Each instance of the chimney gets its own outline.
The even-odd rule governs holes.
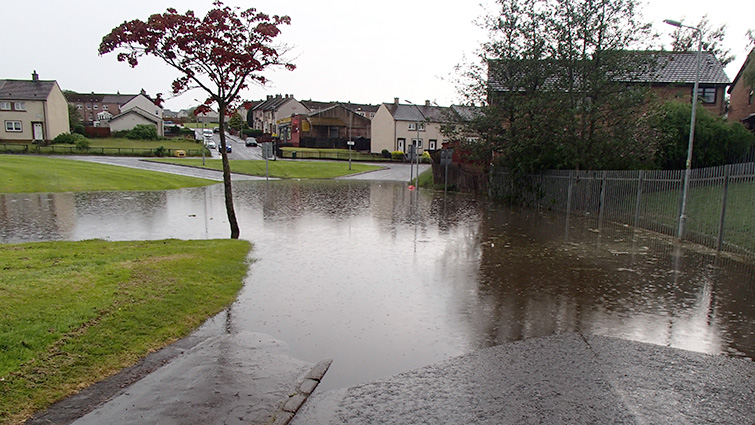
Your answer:
[[[267,100],[268,100],[272,99],[272,95],[267,95]]]
[[[431,106],[431,102],[430,100],[426,100],[425,102],[425,106]]]
[[[32,74],[32,81],[38,81],[39,79],[39,77],[35,69]]]
[[[399,104],[399,99],[400,98],[396,97],[394,99],[394,104],[397,105]]]

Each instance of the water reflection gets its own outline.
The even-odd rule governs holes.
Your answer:
[[[752,265],[680,247],[668,239],[661,239],[624,227],[536,211],[501,208],[470,197],[410,191],[402,184],[351,181],[289,181],[281,182],[236,182],[235,199],[242,237],[255,242],[254,263],[227,326],[240,331],[264,332],[289,343],[293,354],[307,361],[335,360],[323,384],[324,389],[351,385],[404,371],[476,349],[510,341],[568,331],[615,336],[699,351],[753,357],[755,348],[755,279]],[[0,240],[5,243],[39,240],[106,238],[112,239],[223,238],[228,235],[221,184],[208,187],[162,192],[0,195]]]

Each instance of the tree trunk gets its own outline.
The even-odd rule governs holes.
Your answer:
[[[225,122],[226,106],[225,104],[219,104],[219,105],[220,146],[223,169],[223,178],[226,210],[231,230],[231,239],[238,239],[240,232],[234,208],[232,191],[230,166],[227,153],[224,126]]]

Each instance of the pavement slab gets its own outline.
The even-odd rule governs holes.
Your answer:
[[[753,396],[755,365],[751,360],[708,355],[652,345],[597,336],[585,338],[577,332],[521,341],[481,350],[389,378],[345,389],[313,394],[296,415],[292,424],[378,424],[395,423],[418,424],[588,424],[702,423],[752,423],[755,416],[755,400]]]

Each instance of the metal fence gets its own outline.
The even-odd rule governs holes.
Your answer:
[[[677,235],[681,207],[684,172],[680,170],[639,171],[551,171],[514,180],[509,173],[501,171],[492,172],[490,182],[490,196],[521,200],[530,205],[595,218],[599,230],[606,221],[632,226],[670,235]],[[685,239],[713,248],[755,257],[755,162],[692,170],[688,200]]]

